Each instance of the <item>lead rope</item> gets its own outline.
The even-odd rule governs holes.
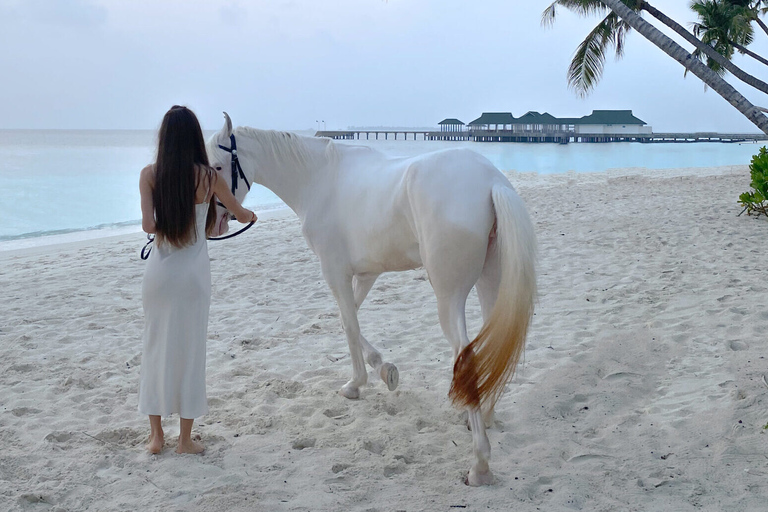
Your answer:
[[[248,230],[254,225],[256,221],[250,221],[248,224],[236,232],[229,234],[225,236],[212,238],[207,238],[207,240],[212,241],[219,241],[228,239],[236,236]],[[142,249],[141,248],[140,256],[142,260],[147,260],[151,252],[153,244],[155,237],[149,233],[147,236],[148,241]]]
[[[148,241],[145,246],[141,249],[140,256],[142,260],[147,260],[150,254],[154,240],[154,236],[150,234],[147,234],[147,237]]]
[[[252,187],[245,175],[240,164],[237,149],[236,140],[234,134],[230,134],[231,147],[228,148],[222,145],[217,146],[231,154],[231,191],[234,196],[237,186],[238,178],[242,178],[249,192]],[[222,237],[208,238],[206,240],[216,241],[225,240],[236,236],[246,231],[254,225],[255,221],[251,221],[247,225],[236,232]],[[140,255],[142,260],[147,260],[151,252],[154,236],[150,234],[147,234],[148,241],[142,249]],[[226,209],[223,204],[217,201],[219,205]]]

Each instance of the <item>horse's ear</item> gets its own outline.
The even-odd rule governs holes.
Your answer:
[[[226,112],[223,112],[225,118],[225,122],[224,126],[222,130],[226,135],[228,137],[231,135],[232,131],[232,123],[230,118]]]

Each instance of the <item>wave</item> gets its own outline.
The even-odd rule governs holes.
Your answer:
[[[8,235],[0,236],[0,242],[19,240],[57,235],[63,235],[88,231],[110,230],[114,229],[141,225],[141,220],[133,220],[115,223],[106,223],[88,227],[50,230],[43,230],[24,233],[16,235]]]
[[[132,220],[113,223],[105,223],[88,227],[77,228],[33,231],[15,235],[0,235],[0,251],[36,246],[53,244],[70,241],[76,241],[99,238],[132,233],[141,231],[141,220]],[[246,201],[245,206],[255,210],[257,213],[275,211],[287,208],[285,204],[281,202],[248,205]]]

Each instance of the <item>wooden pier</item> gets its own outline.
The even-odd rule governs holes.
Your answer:
[[[572,142],[591,143],[626,142],[653,143],[682,143],[715,142],[730,143],[768,141],[768,134],[733,134],[706,132],[686,133],[596,133],[592,134],[588,133],[505,130],[439,131],[413,130],[371,130],[317,131],[315,137],[326,137],[338,140],[423,140],[494,142],[545,143],[567,144]]]

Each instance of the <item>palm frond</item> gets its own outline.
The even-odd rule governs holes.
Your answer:
[[[546,27],[550,27],[554,24],[556,16],[556,8],[557,2],[558,1],[554,2],[542,12],[541,19],[541,25]]]
[[[616,58],[617,60],[623,57],[624,54],[625,40],[632,28],[624,20],[616,16],[614,34],[614,42]]]
[[[556,18],[557,9],[561,7],[566,8],[582,16],[607,13],[603,20],[596,26],[579,46],[574,54],[568,72],[568,81],[569,87],[575,90],[578,95],[585,96],[593,89],[601,77],[603,72],[606,52],[610,46],[614,46],[617,60],[624,55],[625,39],[631,30],[630,26],[604,4],[602,0],[555,0],[548,8],[543,11],[541,21],[542,25],[551,26]],[[642,11],[643,0],[621,0],[626,6],[635,11]]]
[[[588,16],[606,13],[607,7],[599,0],[557,0],[555,3],[570,10],[575,13],[581,16]]]
[[[614,23],[607,17],[595,27],[578,47],[570,64],[568,74],[568,84],[581,97],[588,95],[594,88],[601,77],[604,69],[606,51],[609,46],[614,43],[613,30]]]

